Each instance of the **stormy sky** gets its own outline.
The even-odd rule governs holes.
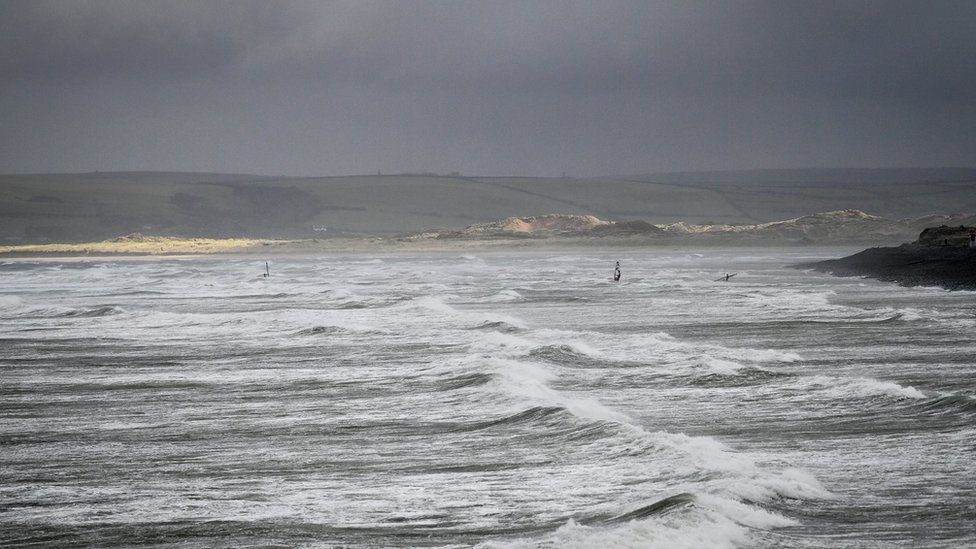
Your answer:
[[[819,167],[935,167],[976,165],[976,1],[607,1],[266,1],[6,0],[0,4],[0,173],[166,170],[293,175],[326,175],[454,171],[472,175],[587,176],[693,170]]]

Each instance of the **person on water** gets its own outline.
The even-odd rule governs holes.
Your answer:
[[[615,267],[613,277],[613,281],[617,283],[620,279],[621,275],[620,265],[619,261],[617,261]]]

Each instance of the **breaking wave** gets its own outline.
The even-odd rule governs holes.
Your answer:
[[[62,313],[58,316],[65,317],[81,317],[85,318],[100,317],[122,314],[125,312],[122,308],[114,306],[101,306],[103,307],[73,309]]]

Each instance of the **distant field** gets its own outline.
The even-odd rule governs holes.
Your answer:
[[[286,178],[225,174],[164,173],[117,173],[2,175],[0,183],[0,244],[99,241],[133,233],[186,237],[231,238],[323,238],[364,235],[392,235],[438,228],[459,228],[509,217],[550,214],[590,214],[609,221],[643,220],[652,223],[755,223],[787,219],[815,213],[852,208],[894,219],[936,214],[976,212],[976,169],[945,169],[941,170],[812,170],[702,173],[584,179],[410,175]]]

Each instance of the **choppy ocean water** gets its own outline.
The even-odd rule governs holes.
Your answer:
[[[262,260],[233,258],[170,260],[4,261],[0,266],[0,544],[4,546],[315,547],[957,547],[976,546],[976,298],[973,293],[917,288],[787,269],[793,263],[843,255],[851,250],[598,251],[273,258],[266,279]],[[609,281],[616,259],[624,271],[619,285]],[[739,273],[727,282],[715,280],[728,271]]]

